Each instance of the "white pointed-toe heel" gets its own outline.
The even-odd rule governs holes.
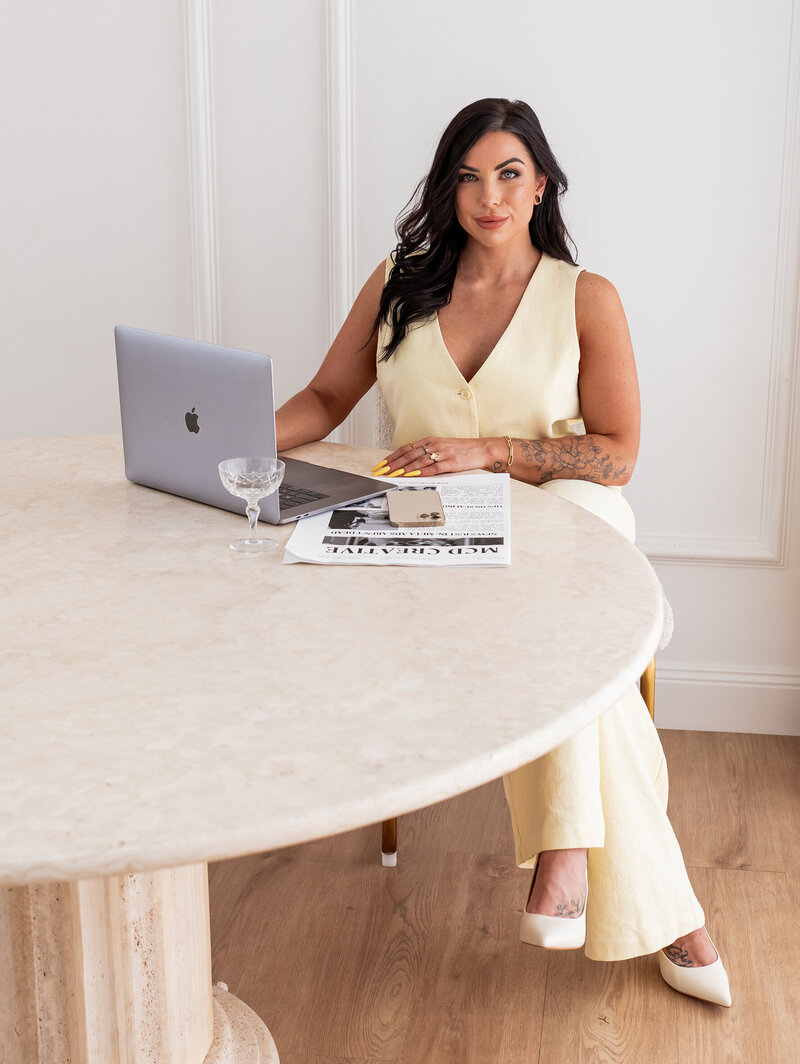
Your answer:
[[[579,949],[585,944],[586,932],[586,908],[588,901],[588,872],[587,875],[583,911],[579,917],[552,917],[540,914],[532,914],[523,909],[520,928],[520,938],[522,942],[548,949]],[[527,900],[530,900],[536,876],[535,872]]]
[[[661,974],[666,983],[679,992],[725,1007],[731,1007],[732,1001],[728,977],[717,949],[712,940],[717,958],[712,964],[699,967],[686,967],[674,964],[661,949],[659,953],[659,965]]]

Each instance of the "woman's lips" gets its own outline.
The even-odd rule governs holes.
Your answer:
[[[496,229],[501,227],[508,220],[508,216],[483,216],[475,219],[478,225],[486,229]]]

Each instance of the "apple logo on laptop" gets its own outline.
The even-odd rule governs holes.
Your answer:
[[[197,408],[193,407],[191,411],[185,414],[185,422],[188,430],[193,433],[199,433],[199,428],[198,419],[199,415],[195,412]]]

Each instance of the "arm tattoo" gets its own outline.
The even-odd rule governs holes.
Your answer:
[[[603,484],[614,483],[625,476],[628,466],[616,464],[612,457],[594,442],[592,435],[562,437],[553,439],[525,440],[520,441],[523,460],[540,468],[540,484],[557,479],[570,479],[585,480]]]

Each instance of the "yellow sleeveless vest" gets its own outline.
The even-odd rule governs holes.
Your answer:
[[[576,430],[566,422],[581,418],[577,381],[580,354],[575,321],[575,285],[581,269],[543,254],[509,325],[486,360],[470,381],[465,380],[447,351],[436,315],[412,329],[388,361],[379,361],[389,333],[385,324],[379,329],[377,375],[394,427],[393,447],[424,436],[482,437],[507,436],[526,439],[555,438]],[[387,260],[387,279],[394,262]]]

